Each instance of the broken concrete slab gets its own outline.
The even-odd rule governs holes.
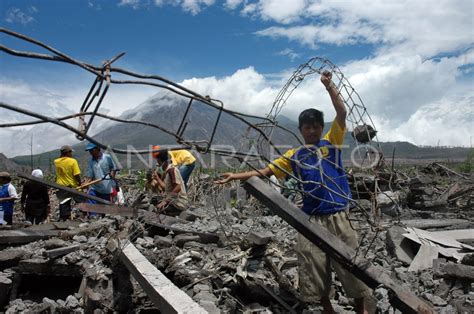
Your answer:
[[[433,264],[433,271],[436,276],[446,278],[455,278],[468,280],[474,283],[474,266],[465,265],[461,264],[456,264],[451,262],[447,262],[443,259],[436,259]]]
[[[140,284],[149,297],[162,312],[171,313],[207,313],[207,311],[196,303],[183,291],[177,287],[157,269],[137,250],[133,244],[129,243],[121,250],[120,258],[133,276]]]
[[[35,241],[42,240],[46,240],[52,237],[56,237],[59,235],[59,231],[55,230],[49,230],[39,231],[31,230],[28,228],[23,229],[11,230],[4,230],[0,231],[0,244],[4,244],[8,245],[29,243]]]
[[[23,257],[26,253],[24,250],[18,249],[7,249],[5,250],[1,250],[0,253],[0,270],[4,270],[4,269],[12,267],[17,266],[19,262]]]
[[[464,226],[469,226],[470,221],[465,219],[413,219],[409,220],[401,220],[401,224],[408,227],[412,227],[420,229],[439,228],[454,226],[458,228],[462,228]]]
[[[438,246],[432,245],[428,243],[423,243],[420,248],[417,254],[410,265],[408,271],[414,272],[415,271],[419,271],[425,269],[432,268],[433,264],[433,260],[438,258],[439,251]]]
[[[405,229],[399,226],[394,226],[387,230],[386,238],[387,250],[391,255],[395,257],[402,262],[407,265],[411,264],[416,254],[409,240],[402,235],[406,232]]]
[[[21,260],[18,266],[18,272],[21,274],[48,275],[57,276],[82,277],[82,269],[80,266],[63,263],[58,263],[54,261],[50,261],[46,259],[35,258],[31,259]]]

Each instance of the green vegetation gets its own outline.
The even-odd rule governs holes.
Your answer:
[[[465,161],[458,166],[458,169],[459,171],[467,173],[474,172],[474,150],[472,147],[469,151]]]

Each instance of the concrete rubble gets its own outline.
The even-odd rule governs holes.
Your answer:
[[[107,215],[101,219],[52,222],[34,226],[22,225],[20,212],[15,218],[16,225],[0,228],[0,309],[7,313],[28,312],[57,313],[95,313],[128,312],[143,313],[158,309],[147,293],[149,288],[143,287],[124,264],[120,252],[129,242],[159,271],[201,308],[210,313],[318,313],[321,309],[318,304],[306,304],[300,301],[298,286],[302,278],[298,277],[295,249],[297,231],[238,187],[212,186],[210,176],[194,177],[191,186],[208,187],[208,192],[191,187],[193,206],[176,218],[164,217],[150,211],[151,196],[140,189],[138,174],[122,178],[128,207],[139,209],[137,217]],[[352,225],[359,230],[361,245],[357,254],[391,272],[391,277],[407,289],[430,303],[439,313],[474,312],[474,239],[473,235],[474,189],[472,177],[463,177],[435,164],[414,173],[377,174],[357,174],[352,178],[351,187],[358,190],[360,208],[351,213]],[[389,301],[389,291],[382,286],[376,288],[370,301],[372,312],[397,313]],[[353,302],[345,296],[341,283],[336,278],[332,292],[334,309],[341,314],[353,311]],[[378,228],[370,228],[361,208],[372,209],[375,201]],[[375,185],[383,192],[376,195],[371,192]],[[458,233],[439,233],[447,230],[458,230]]]

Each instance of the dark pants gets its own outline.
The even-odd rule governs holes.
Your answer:
[[[3,220],[6,222],[7,222],[8,225],[12,225],[13,218],[13,214],[9,215],[10,214],[4,214]]]

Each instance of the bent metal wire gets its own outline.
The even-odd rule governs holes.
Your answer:
[[[202,95],[161,76],[135,73],[124,69],[111,66],[115,61],[124,56],[123,52],[98,66],[79,61],[39,41],[4,28],[0,28],[0,33],[22,40],[45,49],[52,54],[47,54],[25,51],[18,51],[0,44],[0,51],[14,56],[67,63],[77,66],[94,75],[94,81],[77,114],[61,117],[48,117],[39,113],[26,110],[0,101],[0,107],[33,117],[38,120],[26,122],[0,124],[0,127],[12,127],[30,125],[42,123],[52,123],[62,127],[74,133],[79,140],[85,139],[96,144],[102,148],[107,149],[119,154],[150,154],[150,149],[137,150],[131,151],[107,146],[87,134],[96,116],[118,122],[139,124],[154,128],[174,137],[177,143],[183,146],[175,149],[193,149],[202,153],[212,153],[224,156],[230,156],[248,164],[252,168],[256,168],[248,161],[248,157],[268,163],[273,163],[270,157],[270,149],[274,150],[279,156],[283,154],[271,139],[276,129],[289,134],[301,145],[303,144],[297,134],[277,122],[277,118],[282,109],[287,103],[290,97],[304,79],[313,74],[319,74],[326,70],[332,71],[333,77],[333,82],[348,109],[348,120],[353,130],[359,126],[370,126],[372,130],[376,130],[370,117],[359,95],[351,85],[339,68],[326,59],[317,57],[311,59],[296,70],[278,94],[272,105],[270,112],[264,117],[246,114],[227,109],[221,101]],[[161,126],[150,122],[113,117],[99,112],[100,107],[109,89],[112,84],[136,84],[156,87],[170,91],[189,100],[183,115],[177,131],[172,131]],[[213,142],[223,112],[247,125],[247,132],[252,132],[258,136],[256,153],[250,153],[243,151],[229,151],[213,147]],[[189,113],[192,106],[197,103],[203,104],[218,112],[209,137],[203,139],[191,140],[185,136],[185,131],[189,121]],[[367,160],[372,164],[375,159],[377,167],[372,167],[373,172],[382,164],[382,152],[377,140],[375,150],[370,150],[368,145],[359,145],[358,141],[354,139],[354,144],[357,148],[360,166]],[[324,188],[329,190],[334,194],[345,198],[357,205],[349,195],[345,195],[342,190],[336,191],[332,190],[323,182],[318,182],[315,188]],[[325,182],[333,180],[316,165],[315,170],[320,171]],[[78,119],[78,128],[64,122],[70,119]],[[274,164],[279,169],[286,173],[289,177],[302,183],[297,177]],[[295,191],[311,197],[316,197],[296,187]],[[368,143],[372,144],[368,127],[362,130],[367,133]],[[115,73],[125,77],[125,79],[114,79]]]

